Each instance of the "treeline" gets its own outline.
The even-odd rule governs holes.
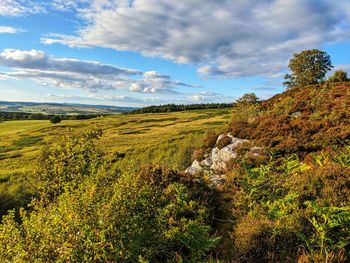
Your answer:
[[[61,120],[80,120],[96,118],[97,117],[102,116],[102,114],[91,114],[71,115],[54,115],[50,114],[50,115],[46,114],[36,113],[32,113],[12,112],[0,112],[0,121],[15,120],[49,120],[53,118],[55,116],[59,116]]]
[[[189,110],[210,109],[228,108],[233,106],[233,104],[231,103],[209,103],[207,104],[187,104],[189,105],[181,104],[170,104],[155,106],[156,105],[146,107],[129,112],[123,114],[133,114],[152,113],[173,112]]]

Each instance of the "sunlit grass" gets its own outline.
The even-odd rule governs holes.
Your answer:
[[[139,164],[157,162],[165,164],[177,169],[183,169],[187,163],[183,161],[183,155],[189,155],[191,149],[201,143],[201,137],[210,131],[220,129],[229,121],[229,110],[218,109],[220,110],[204,110],[170,113],[130,115],[116,115],[88,120],[67,120],[55,125],[46,120],[8,121],[0,123],[0,178],[6,178],[30,174],[35,164],[41,148],[47,147],[60,140],[69,129],[73,130],[88,128],[92,126],[97,126],[104,131],[99,143],[106,154],[113,154],[120,153],[125,154],[124,160],[119,161],[121,166],[126,162],[133,161]]]

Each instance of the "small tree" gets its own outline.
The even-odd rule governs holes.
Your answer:
[[[342,70],[336,70],[333,74],[327,81],[331,83],[342,82],[347,81],[349,80],[347,76],[347,72],[346,72]]]
[[[51,123],[56,124],[61,122],[61,118],[60,117],[55,115],[56,116],[53,116],[50,120]]]
[[[289,62],[288,66],[293,74],[286,74],[284,77],[286,81],[283,84],[289,88],[296,86],[303,86],[311,84],[316,84],[321,83],[324,79],[327,72],[333,68],[330,57],[326,52],[315,49],[310,50],[306,50],[299,53],[294,53],[293,58]]]
[[[255,93],[247,93],[245,94],[235,102],[238,104],[255,104],[259,102],[259,98],[257,97]]]

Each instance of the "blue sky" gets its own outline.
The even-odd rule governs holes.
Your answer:
[[[329,53],[336,69],[350,70],[350,2],[346,0],[333,1],[329,0],[248,0],[242,1],[220,0],[189,0],[183,1],[161,0],[63,0],[42,1],[21,0],[1,0],[0,5],[0,100],[19,101],[66,102],[128,106],[141,106],[154,104],[232,102],[246,92],[253,92],[263,99],[285,90],[281,84],[289,60],[294,52],[314,48],[322,49]]]

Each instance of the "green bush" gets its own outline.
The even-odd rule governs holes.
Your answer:
[[[60,117],[56,115],[54,115],[54,116],[50,118],[50,122],[54,124],[60,123],[61,121],[61,117]]]
[[[181,176],[171,169],[159,167],[146,167],[140,170],[132,166],[122,173],[112,169],[109,161],[101,156],[94,142],[99,135],[100,131],[88,131],[74,136],[45,154],[36,173],[39,180],[41,196],[33,201],[28,212],[21,210],[19,224],[15,219],[14,212],[9,213],[0,224],[0,261],[5,262],[9,261],[32,262],[48,262],[64,261],[87,262],[198,262],[203,260],[220,240],[212,234],[209,220],[213,212],[209,201],[214,192],[204,184]]]
[[[298,259],[302,262],[346,262],[350,257],[350,187],[350,166],[348,161],[350,156],[349,146],[345,146],[334,151],[326,151],[310,155],[303,160],[296,155],[291,155],[284,157],[271,155],[271,159],[262,164],[256,165],[247,164],[243,158],[239,166],[228,175],[227,182],[225,189],[230,192],[230,196],[233,221],[231,225],[232,233],[224,243],[235,246],[231,249],[236,252],[231,257],[232,261],[244,258],[251,262],[269,262],[273,261],[284,262],[294,262]],[[302,247],[306,248],[301,251]]]

